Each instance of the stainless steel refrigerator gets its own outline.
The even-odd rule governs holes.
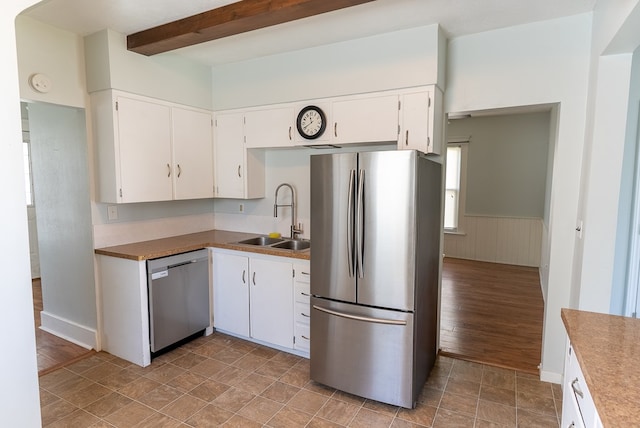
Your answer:
[[[375,151],[370,152],[311,155],[311,235],[313,242],[311,261],[311,347],[310,351],[311,379],[343,391],[382,402],[409,408],[415,407],[418,396],[435,361],[437,340],[441,222],[442,177],[440,164],[415,151]]]

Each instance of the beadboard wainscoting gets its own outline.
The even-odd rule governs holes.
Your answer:
[[[444,256],[465,259],[492,262],[515,265],[536,267],[540,266],[543,223],[541,218],[492,217],[488,216],[475,216],[467,215],[462,218],[458,233],[445,233],[444,240]]]

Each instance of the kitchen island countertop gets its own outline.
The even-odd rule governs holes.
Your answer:
[[[640,319],[568,309],[562,309],[561,314],[565,327],[601,420],[605,427],[639,426],[640,422]]]
[[[95,249],[95,253],[97,254],[140,261],[162,257],[209,247],[214,247],[277,256],[310,260],[310,249],[298,251],[279,249],[266,246],[257,246],[238,244],[238,241],[258,236],[260,234],[220,230],[211,230],[206,231],[126,244]]]

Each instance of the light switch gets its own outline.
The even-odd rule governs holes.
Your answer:
[[[118,215],[117,206],[113,205],[112,206],[108,206],[108,220],[116,220],[118,219]]]

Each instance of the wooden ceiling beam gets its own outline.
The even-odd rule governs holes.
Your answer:
[[[233,35],[308,17],[368,2],[374,0],[243,0],[238,2],[132,34],[127,36],[127,49],[148,56],[173,50]]]

